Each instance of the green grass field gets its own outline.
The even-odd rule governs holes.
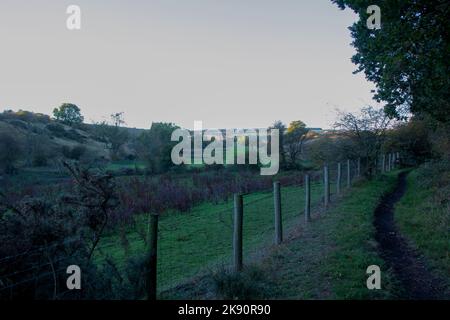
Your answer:
[[[125,169],[139,169],[143,170],[146,168],[146,164],[142,162],[136,161],[125,160],[123,161],[116,161],[111,163],[107,165],[106,170],[115,171]]]
[[[392,278],[383,261],[378,255],[376,242],[374,238],[373,214],[381,196],[395,185],[396,173],[379,177],[373,180],[358,183],[324,214],[314,220],[310,227],[302,229],[298,237],[288,243],[269,259],[269,267],[277,276],[272,281],[274,288],[269,289],[274,296],[269,298],[294,299],[383,299],[391,297]],[[367,277],[366,270],[369,265],[379,265],[382,271],[382,290],[367,290],[366,283]]]
[[[175,285],[181,281],[218,264],[230,262],[232,247],[232,221],[233,203],[231,198],[230,200],[220,204],[205,203],[194,208],[191,212],[185,213],[172,212],[165,214],[160,218],[159,231],[158,268],[159,290],[163,290]],[[249,252],[255,249],[265,241],[271,241],[273,234],[273,199],[272,192],[251,194],[244,197],[244,251]],[[145,244],[136,229],[146,229],[147,215],[142,215],[135,229],[128,232],[126,236],[129,246],[127,254],[121,245],[121,238],[118,234],[104,238],[100,244],[100,248],[97,258],[100,262],[102,256],[109,256],[121,267],[125,267],[126,256],[145,252]],[[287,187],[282,189],[282,209],[285,227],[295,223],[295,219],[303,219],[304,197],[304,189],[300,187]],[[322,187],[318,184],[312,184],[312,203],[319,203],[322,196]]]
[[[375,230],[373,225],[374,211],[382,195],[395,187],[397,172],[392,172],[373,180],[357,182],[339,198],[334,197],[330,210],[317,209],[313,214],[313,222],[307,226],[299,220],[291,220],[291,230],[287,233],[286,241],[280,246],[258,247],[267,254],[246,261],[247,268],[238,276],[220,268],[213,270],[205,276],[179,288],[166,292],[164,296],[169,299],[203,299],[207,298],[270,299],[386,299],[391,298],[394,284],[391,274],[378,254],[374,236]],[[369,265],[379,265],[382,271],[382,290],[368,290],[366,286],[367,275],[366,270]]]

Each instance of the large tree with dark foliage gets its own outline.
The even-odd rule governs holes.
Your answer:
[[[125,123],[123,118],[124,114],[121,112],[119,113],[114,113],[110,115],[111,121],[109,122],[103,121],[95,124],[95,133],[101,140],[105,142],[106,146],[110,151],[112,160],[118,160],[121,149],[129,140],[129,135],[125,128],[120,127]]]
[[[83,123],[84,119],[85,118],[81,115],[81,111],[79,107],[74,104],[68,103],[63,103],[59,108],[55,108],[53,111],[54,118],[58,121],[62,122],[68,125],[72,125],[79,124]]]
[[[172,123],[154,122],[149,130],[144,131],[137,139],[135,143],[135,147],[139,157],[147,162],[149,170],[154,173],[160,173],[165,172],[175,165],[173,164],[171,158],[171,151],[176,143],[171,141],[172,132],[179,127]]]
[[[303,151],[303,146],[308,134],[309,130],[304,122],[300,120],[292,121],[286,131],[286,135],[285,139],[288,156],[289,160],[288,167],[294,169],[298,169],[301,167],[299,161],[301,155]]]
[[[358,66],[357,72],[365,71],[366,78],[377,85],[375,97],[378,101],[387,103],[385,109],[388,115],[392,117],[403,118],[410,112],[415,115],[423,115],[442,123],[450,123],[450,53],[449,40],[450,2],[446,0],[391,0],[387,1],[375,0],[331,0],[342,9],[349,8],[358,13],[361,19],[350,28],[354,40],[353,44],[357,52],[352,59]],[[381,9],[381,30],[369,30],[365,24],[369,16],[366,9],[371,5],[378,5]]]

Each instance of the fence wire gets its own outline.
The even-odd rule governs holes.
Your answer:
[[[158,271],[158,291],[167,290],[189,279],[223,264],[227,265],[231,264],[233,224],[233,199],[230,198],[224,202],[215,204],[207,203],[198,206],[186,213],[162,215],[159,222],[157,267]],[[272,188],[244,195],[244,211],[243,234],[244,253],[250,255],[271,244],[274,236],[274,197]],[[69,239],[64,242],[34,249],[15,255],[0,258],[0,292],[9,291],[32,282],[38,284],[40,280],[49,278],[46,284],[51,292],[55,290],[52,278],[63,276],[67,267],[62,262],[71,258],[67,257],[35,266],[28,266],[23,269],[1,274],[2,266],[7,266],[24,257],[35,255],[42,255],[51,248],[72,243],[81,239]],[[133,230],[121,236],[110,237],[100,242],[96,249],[93,259],[98,266],[113,265],[119,275],[126,278],[129,257],[148,253],[146,233]],[[304,219],[305,193],[303,176],[293,180],[280,179],[281,189],[281,207],[284,230]],[[313,207],[322,204],[324,196],[323,188],[324,184],[323,171],[309,172],[311,187],[311,203]],[[329,165],[330,194],[336,194],[337,174],[337,163]],[[341,165],[341,191],[347,186],[347,162]],[[69,290],[63,290],[50,296],[57,298],[63,298],[74,294]],[[350,165],[351,181],[356,177],[356,161],[351,161]],[[52,265],[63,266],[55,270],[47,271]],[[15,279],[22,274],[32,276],[21,279]],[[137,223],[145,229],[146,220]]]

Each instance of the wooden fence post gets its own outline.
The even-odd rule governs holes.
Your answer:
[[[305,220],[306,222],[310,222],[311,220],[311,192],[310,181],[310,177],[307,173],[307,175],[305,175]]]
[[[274,216],[275,226],[275,244],[279,245],[280,244],[282,243],[283,239],[282,222],[281,201],[280,182],[274,182],[273,186],[274,192],[274,210],[275,218]]]
[[[330,198],[330,191],[329,172],[328,167],[326,164],[324,167],[324,203],[325,207],[327,207],[329,206]]]
[[[386,169],[386,156],[387,155],[383,154],[382,159],[382,165],[381,172],[384,173],[385,173]]]
[[[347,188],[350,188],[351,184],[351,163],[349,159],[347,161]]]
[[[361,158],[359,157],[357,161],[357,177],[360,177],[361,173]]]
[[[159,215],[152,214],[150,217],[149,230],[150,234],[149,249],[150,250],[149,255],[149,268],[147,277],[148,287],[148,300],[156,300],[157,294],[157,254],[158,232],[158,223]]]
[[[233,242],[233,252],[234,272],[241,272],[243,263],[242,260],[243,232],[243,198],[242,194],[234,194],[234,219]]]
[[[336,190],[337,194],[340,194],[341,188],[341,176],[342,172],[341,171],[342,167],[340,161],[338,164],[337,171],[337,175]]]
[[[389,153],[388,156],[388,172],[392,171],[391,170],[392,160],[392,153]]]

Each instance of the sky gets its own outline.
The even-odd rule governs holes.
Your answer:
[[[348,28],[358,17],[349,10],[341,11],[328,0],[72,0],[1,0],[0,5],[0,109],[26,110],[50,114],[54,108],[65,102],[76,103],[81,109],[86,122],[106,120],[111,113],[124,112],[127,127],[149,128],[152,122],[172,122],[186,128],[192,128],[195,120],[201,120],[206,128],[232,128],[267,127],[277,119],[287,123],[294,120],[301,120],[311,127],[328,128],[333,121],[336,108],[355,111],[365,104],[375,104],[372,100],[373,85],[365,80],[364,75],[351,73],[357,68],[350,60],[354,53]],[[74,4],[81,8],[81,30],[67,30],[67,7]]]

